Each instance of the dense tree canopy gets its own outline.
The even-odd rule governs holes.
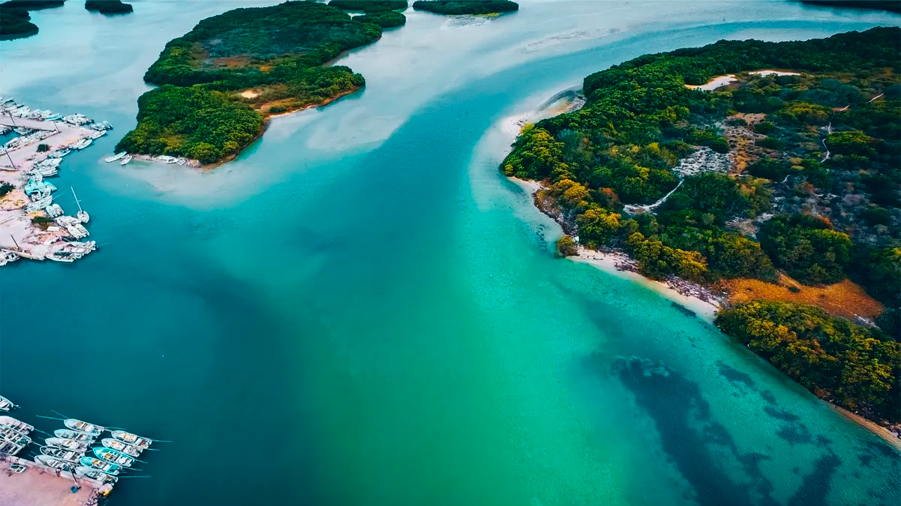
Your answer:
[[[831,317],[824,311],[816,307],[776,302],[755,302],[724,311],[717,316],[716,323],[723,331],[737,339],[808,389],[841,405],[871,417],[883,417],[892,421],[901,421],[901,345],[881,332],[854,324],[842,318]]]
[[[370,43],[381,37],[379,23],[357,21],[338,9],[327,5],[309,2],[287,2],[273,7],[236,9],[201,21],[191,32],[168,43],[157,61],[149,68],[144,77],[146,82],[162,86],[145,94],[139,101],[138,126],[117,144],[117,149],[135,153],[182,156],[212,163],[235,154],[261,135],[265,116],[325,103],[362,87],[365,83],[362,76],[343,66],[322,66],[344,51]]]
[[[418,0],[413,3],[413,9],[448,15],[475,15],[498,14],[517,11],[519,7],[517,3],[506,0]]]
[[[133,12],[133,8],[131,4],[124,3],[120,0],[87,0],[85,6],[86,10],[91,11],[95,11],[105,15],[112,15],[127,14]]]
[[[347,11],[370,13],[390,11],[405,10],[408,5],[407,0],[332,0],[327,4],[333,7]]]
[[[28,37],[37,34],[39,29],[36,25],[30,22],[30,18],[29,11],[58,7],[64,5],[64,0],[10,0],[0,4],[0,40],[5,40]]]

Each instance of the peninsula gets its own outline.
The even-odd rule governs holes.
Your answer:
[[[901,176],[901,85],[897,76],[901,62],[898,28],[877,28],[802,42],[721,41],[708,46],[642,56],[584,78],[585,107],[525,126],[500,168],[508,176],[542,182],[535,196],[536,205],[559,222],[567,234],[557,244],[561,255],[576,255],[587,249],[629,254],[639,272],[652,279],[682,279],[728,294],[727,308],[719,313],[717,325],[821,397],[885,425],[901,421],[901,346],[898,342],[901,268],[901,215],[897,182]]]
[[[10,0],[0,4],[0,40],[8,40],[28,37],[37,34],[39,30],[35,24],[31,23],[29,11],[59,7],[64,5],[64,0]]]
[[[138,125],[116,145],[116,151],[155,156],[164,155],[192,159],[208,165],[229,160],[262,135],[268,117],[309,107],[320,106],[358,90],[366,84],[363,76],[344,66],[325,66],[343,52],[372,43],[382,35],[378,24],[356,21],[336,7],[312,2],[287,2],[273,7],[236,9],[201,21],[191,32],[168,43],[158,59],[145,74],[144,81],[159,87],[139,97]]]

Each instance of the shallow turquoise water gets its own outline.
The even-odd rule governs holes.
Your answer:
[[[583,265],[552,258],[547,244],[560,232],[495,170],[510,140],[498,125],[505,116],[531,109],[591,72],[637,55],[731,38],[797,39],[897,22],[884,14],[838,14],[781,3],[524,2],[522,12],[481,26],[456,26],[439,17],[412,13],[406,26],[342,61],[367,77],[367,90],[326,108],[277,119],[257,146],[213,175],[136,164],[126,169],[97,162],[111,150],[115,137],[66,160],[58,186],[73,185],[94,220],[90,229],[102,250],[74,266],[20,262],[0,272],[0,390],[24,406],[20,416],[46,430],[54,424],[32,417],[52,410],[176,442],[151,455],[144,469],[153,479],[124,482],[115,491],[112,505],[242,504],[702,504],[898,504],[898,454],[712,328],[680,312],[651,292]],[[40,13],[41,36],[0,45],[1,92],[38,107],[81,112],[113,122],[120,136],[131,124],[142,73],[167,40],[187,30],[195,21],[238,4],[136,3],[136,16],[114,20],[92,17],[75,5]]]

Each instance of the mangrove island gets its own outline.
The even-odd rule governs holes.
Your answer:
[[[360,22],[335,7],[311,2],[287,2],[273,7],[236,9],[202,20],[190,33],[169,42],[144,76],[145,82],[159,86],[139,97],[138,125],[116,145],[116,150],[135,154],[181,156],[210,165],[232,158],[261,135],[267,118],[273,115],[325,104],[362,88],[365,83],[363,76],[344,66],[324,66],[345,51],[369,44],[379,39],[382,30],[377,24]]]
[[[516,11],[520,8],[517,3],[506,0],[418,0],[413,3],[413,8],[416,10],[426,11],[438,14],[451,15],[496,15]]]

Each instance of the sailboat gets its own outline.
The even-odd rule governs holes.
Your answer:
[[[79,221],[83,223],[87,223],[90,219],[89,214],[81,208],[80,203],[74,191],[74,187],[69,187],[72,191],[74,197],[79,210],[76,215]]]

